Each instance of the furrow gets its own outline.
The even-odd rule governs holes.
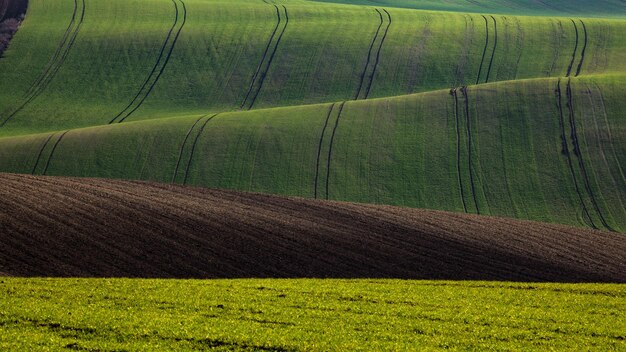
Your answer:
[[[169,31],[161,47],[157,60],[150,73],[144,82],[135,96],[128,105],[113,118],[109,123],[110,124],[114,123],[117,119],[127,112],[135,103],[140,97],[142,93],[154,76],[159,67],[160,64],[163,59],[165,51],[178,22],[179,16],[178,6],[174,0],[171,0],[175,8],[175,17],[174,22]]]
[[[158,83],[168,64],[181,33],[186,23],[187,19],[187,10],[184,1],[178,0],[181,4],[183,9],[183,21],[176,34],[169,49],[168,53],[162,66],[159,72],[150,86],[147,92],[132,110],[119,120],[119,123],[123,122],[141,107],[145,101],[150,95],[157,83]]]

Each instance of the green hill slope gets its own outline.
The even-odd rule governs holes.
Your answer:
[[[625,103],[621,92],[626,80],[626,20],[610,19],[527,17],[454,13],[317,3],[297,0],[283,2],[182,0],[89,1],[33,0],[24,24],[0,64],[0,171],[53,175],[127,178],[350,201],[378,203],[503,216],[576,225],[626,232],[626,137]],[[618,3],[596,7],[607,11]],[[569,5],[559,4],[565,14]]]

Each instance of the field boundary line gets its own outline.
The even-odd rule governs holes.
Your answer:
[[[559,77],[557,84],[556,94],[557,102],[557,107],[559,111],[559,117],[560,115],[559,123],[561,131],[561,153],[567,157],[570,173],[577,193],[581,204],[582,205],[584,214],[591,224],[591,228],[598,229],[590,215],[589,211],[583,197],[579,187],[571,158],[569,151],[567,136],[565,130],[565,120],[562,102],[562,97],[561,80]]]
[[[245,97],[240,106],[240,109],[243,109],[252,91],[257,80],[259,74],[263,66],[266,59],[267,55],[274,40],[274,38],[277,32],[281,22],[280,10],[279,10],[278,6],[271,4],[264,0],[266,4],[274,6],[276,10],[277,18],[278,19],[275,27],[270,37],[256,71],[253,76],[249,87]]]
[[[207,124],[220,114],[221,113],[216,113],[209,117],[202,125],[196,136],[192,145],[191,150],[187,164],[185,169],[185,173],[182,185],[186,185],[188,178],[190,169],[198,142]]]
[[[575,39],[576,41],[573,54],[572,53],[572,58],[569,65],[566,73],[566,77],[570,77],[576,57],[576,54],[578,50],[579,42],[579,33],[578,28],[574,20],[570,18],[570,20],[574,26],[575,32]]]
[[[586,26],[584,22],[580,19],[579,20],[581,24],[582,24],[584,37],[584,42],[581,54],[581,58],[576,72],[575,77],[579,76],[581,72],[585,57],[588,41],[588,35]]]
[[[358,89],[355,96],[353,100],[358,100],[362,90],[364,81],[370,64],[373,49],[377,39],[380,33],[380,29],[381,29],[384,22],[382,14],[379,10],[375,8],[375,11],[379,14],[380,23],[370,45],[366,61],[366,64],[361,74]]]
[[[44,175],[45,176],[49,168],[52,159],[57,148],[65,136],[69,131],[70,130],[63,132],[58,138],[54,144],[51,151],[44,168],[42,175]]]
[[[370,77],[367,89],[365,95],[364,99],[368,99],[370,92],[380,59],[382,49],[392,23],[392,18],[389,12],[385,9],[382,10],[386,13],[389,22],[388,22],[383,36],[379,45],[372,73]]]
[[[140,96],[142,92],[148,84],[153,76],[156,72],[162,59],[168,43],[175,28],[178,21],[178,7],[175,1],[171,0],[175,7],[175,12],[176,12],[174,24],[170,28],[165,40],[162,45],[158,58],[152,70],[140,88],[136,95],[127,106],[110,121],[109,124],[113,123],[129,109],[130,109],[135,102]]]
[[[149,97],[154,88],[159,81],[167,66],[169,62],[175,48],[180,35],[186,23],[187,19],[187,10],[184,1],[178,0],[182,4],[183,12],[183,21],[175,36],[169,49],[168,53],[165,58],[163,65],[146,93],[136,106],[122,118],[119,120],[119,124],[123,122],[140,108],[148,97]],[[178,15],[178,8],[177,10],[177,17]]]
[[[263,87],[266,78],[272,65],[273,61],[282,39],[285,33],[289,23],[289,19],[288,12],[287,8],[283,5],[280,6],[284,9],[285,17],[285,23],[282,29],[280,34],[277,39],[276,43],[267,63],[267,68],[262,72],[258,88],[255,93],[248,108],[248,111],[252,109]]]
[[[200,117],[199,117],[192,126],[191,126],[186,135],[181,146],[180,150],[175,169],[172,180],[172,183],[175,183],[178,173],[179,168],[182,158],[184,151],[185,146],[193,130],[200,121],[208,115],[204,115]]]
[[[573,102],[573,93],[571,87],[571,78],[569,78],[567,84],[566,92],[568,104],[571,134],[574,150],[574,154],[578,159],[579,164],[585,188],[589,196],[593,206],[599,217],[604,227],[610,231],[615,232],[607,222],[600,208],[592,188],[591,184],[580,146],[578,138],[576,123],[576,119]]]
[[[468,213],[467,207],[465,199],[464,188],[461,175],[461,164],[460,162],[461,156],[460,139],[461,141],[460,131],[459,104],[458,99],[457,88],[452,88],[450,93],[453,97],[454,101],[455,127],[456,137],[456,149],[457,153],[456,158],[457,176],[460,192],[460,194],[465,214]]]
[[[35,175],[36,170],[45,149],[55,133],[51,133],[42,145],[39,151],[36,161],[32,170],[31,175]]]
[[[318,187],[320,168],[320,163],[321,155],[323,144],[324,137],[328,126],[328,124],[336,103],[333,103],[329,108],[326,118],[320,137],[318,148],[316,167],[316,171],[314,183],[314,198],[317,199],[318,197]]]
[[[329,200],[329,190],[330,170],[332,155],[334,141],[336,133],[343,110],[346,102],[344,100],[340,105],[337,117],[332,133],[329,146],[328,158],[327,162],[326,189],[326,199]]]
[[[0,127],[3,127],[29,104],[41,95],[56,76],[60,69],[63,65],[73,46],[84,21],[85,13],[85,0],[82,0],[82,7],[80,19],[72,34],[67,46],[54,66],[45,74],[40,83],[32,92],[21,105],[10,114],[8,116],[4,121],[0,123]]]
[[[461,87],[461,91],[464,96],[465,104],[466,123],[468,155],[468,166],[470,178],[471,189],[472,195],[475,205],[477,214],[480,215],[480,209],[478,201],[474,177],[473,167],[472,160],[472,139],[471,122],[471,118],[469,106],[469,100],[468,87],[466,86]]]
[[[489,16],[492,18],[494,25],[494,44],[492,53],[489,66],[488,69],[486,78],[485,83],[489,83],[489,78],[491,73],[495,55],[496,55],[496,51],[498,42],[497,22],[494,16]]]
[[[485,22],[486,33],[486,37],[485,44],[481,60],[477,77],[476,81],[476,85],[480,83],[480,76],[481,76],[485,58],[488,46],[489,40],[489,26],[487,18],[483,15],[481,15]]]

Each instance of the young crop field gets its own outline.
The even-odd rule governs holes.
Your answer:
[[[622,285],[574,284],[516,284],[492,282],[471,282],[368,280],[235,280],[222,281],[30,279],[1,278],[0,283],[0,348],[4,350],[117,350],[257,350],[277,351],[414,350],[418,345],[420,350],[523,350],[527,351],[576,350],[586,346],[594,350],[616,351],[626,349],[626,323],[621,315],[626,308],[626,289]]]

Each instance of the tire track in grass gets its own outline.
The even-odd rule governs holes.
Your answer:
[[[581,191],[578,185],[577,179],[572,160],[569,150],[567,136],[565,130],[565,120],[562,102],[562,97],[561,80],[559,77],[557,84],[556,94],[557,106],[559,113],[559,124],[561,132],[561,153],[567,157],[568,165],[575,188],[577,194],[583,210],[584,216],[589,221],[592,228],[598,229],[590,215],[589,211],[585,202]]]
[[[353,100],[358,100],[361,93],[365,77],[371,60],[373,48],[380,33],[381,28],[384,23],[382,15],[378,9],[375,9],[378,14],[380,19],[380,23],[370,45],[367,58],[366,60],[366,64],[361,75],[358,89],[356,94]]]
[[[191,134],[194,129],[202,119],[206,117],[208,115],[203,115],[195,121],[195,123],[191,126],[186,135],[181,146],[175,169],[171,183],[175,183],[182,158],[186,144]]]
[[[141,99],[134,105],[136,106],[126,113],[122,113],[123,117],[116,122],[122,123],[123,122],[140,108],[148,97],[149,97],[154,88],[159,81],[167,66],[170,60],[178,40],[187,20],[187,11],[185,2],[181,0],[177,0],[181,3],[183,11],[183,20],[181,25],[178,29],[176,34],[172,41],[171,45],[165,58],[164,62],[155,78]],[[176,9],[176,22],[178,21],[179,13],[178,7],[174,1]],[[115,118],[111,123],[115,122]]]
[[[248,110],[252,109],[263,87],[263,85],[271,67],[272,63],[282,39],[289,23],[289,19],[288,12],[287,8],[283,5],[281,5],[284,11],[285,19],[284,24],[274,46],[271,54],[265,66],[264,70],[261,71],[260,77],[258,81],[258,88],[254,89],[254,93],[250,101],[248,106],[246,108],[246,101],[244,101],[244,108]],[[280,10],[279,13],[279,23],[281,22],[280,15]]]
[[[587,170],[579,144],[573,101],[573,93],[571,87],[571,79],[568,79],[566,91],[567,96],[571,134],[574,150],[574,155],[577,157],[583,180],[584,185],[594,208],[598,215],[603,226],[610,231],[614,231],[607,222],[600,208],[592,188],[589,178]]]
[[[584,37],[583,48],[582,47],[581,57],[575,76],[576,77],[580,75],[584,61],[588,40],[587,29],[585,24],[582,20],[578,19],[582,25]]]
[[[61,142],[62,140],[69,131],[64,131],[59,137],[56,141],[52,148],[52,149],[45,165],[45,167],[42,173],[45,176],[49,168],[51,161],[58,146]]]
[[[36,170],[44,151],[44,150],[52,138],[54,134],[54,132],[52,135],[51,133],[42,145],[39,151],[36,161],[32,170],[31,175],[35,175]]]
[[[330,107],[321,133],[318,148],[317,158],[316,165],[316,169],[314,189],[314,198],[317,199],[318,197],[318,188],[320,168],[320,162],[323,144],[325,134],[328,127],[329,121],[333,111],[336,103],[332,103]]]
[[[392,23],[392,19],[390,13],[385,9],[383,9],[388,18],[388,22],[377,52],[376,58],[371,76],[370,75],[368,86],[365,95],[365,99],[368,99],[373,82],[377,69],[380,59],[381,52],[387,36],[390,27]]]
[[[78,9],[78,0],[74,0],[74,4],[72,16],[69,24],[64,34],[53,55],[38,78],[33,82],[23,97],[26,97],[33,93],[33,90],[37,88],[40,84],[44,78],[50,71],[57,61],[68,39],[76,20]]]
[[[129,110],[141,95],[143,91],[147,86],[152,79],[156,72],[164,56],[165,51],[177,24],[179,16],[178,13],[178,6],[174,0],[171,0],[175,8],[175,20],[168,33],[165,40],[162,45],[158,58],[150,73],[140,88],[136,95],[126,107],[112,119],[109,123],[113,123],[121,116]]]
[[[458,181],[464,212],[468,214],[468,211],[465,199],[465,193],[461,175],[461,151],[460,144],[461,140],[460,129],[459,106],[457,88],[452,88],[450,93],[453,97],[454,101],[455,127],[456,135],[456,150],[457,152],[456,157],[457,175]]]
[[[43,76],[39,81],[36,88],[31,90],[33,91],[25,97],[25,101],[4,119],[2,123],[0,123],[0,127],[3,127],[29,104],[41,95],[56,76],[60,69],[63,65],[73,47],[84,21],[85,13],[85,0],[82,0],[82,4],[81,15],[78,23],[74,29],[65,48],[62,51],[57,58],[54,64]],[[74,21],[75,19],[75,15],[73,15]]]
[[[467,138],[468,158],[468,166],[470,178],[471,190],[472,195],[475,205],[477,214],[480,215],[480,210],[478,202],[474,176],[472,160],[473,159],[472,152],[472,142],[471,119],[469,105],[468,87],[464,85],[461,89],[465,102],[465,110]]]
[[[268,41],[264,52],[258,66],[256,71],[253,76],[249,87],[245,97],[240,106],[241,109],[243,109],[251,94],[260,72],[263,66],[266,59],[268,53],[273,42],[281,22],[281,18],[280,13],[278,6],[274,5],[275,9],[276,9],[277,21],[276,25]],[[264,1],[268,5],[273,5],[266,1]]]
[[[487,18],[483,15],[481,15],[483,18],[485,22],[486,33],[486,37],[485,44],[482,56],[478,74],[477,77],[476,84],[480,84],[480,79],[482,72],[489,42],[489,27]]]
[[[570,20],[574,26],[575,32],[575,39],[576,41],[574,49],[570,63],[567,70],[566,77],[570,77],[574,64],[576,58],[576,54],[578,50],[579,42],[579,33],[578,28],[574,20],[570,18]]]
[[[186,185],[188,180],[189,172],[193,159],[198,142],[204,130],[208,123],[214,119],[215,117],[219,115],[219,113],[216,113],[209,117],[201,126],[197,134],[191,147],[191,149],[187,164],[185,170],[185,172],[182,185]]]
[[[330,140],[328,156],[327,162],[326,183],[325,189],[326,191],[326,199],[329,199],[329,190],[330,170],[334,140],[339,123],[345,105],[345,101],[340,104],[338,114],[334,126]]]
[[[491,73],[493,64],[498,42],[497,22],[494,16],[489,16],[492,18],[494,25],[494,44],[492,54],[489,65],[486,78],[485,83],[489,83],[489,78]]]

